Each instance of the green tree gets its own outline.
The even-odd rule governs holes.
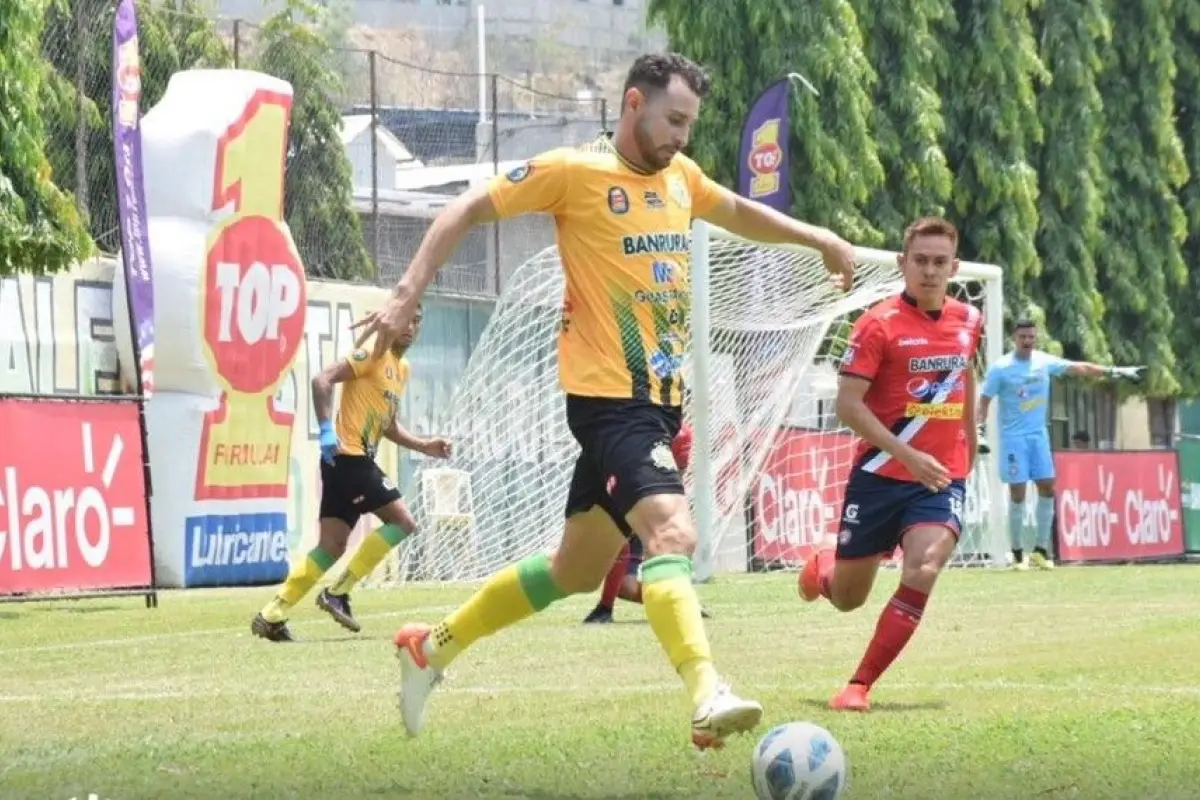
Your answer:
[[[1176,361],[1172,340],[1174,317],[1171,299],[1183,291],[1188,279],[1180,247],[1187,233],[1187,222],[1175,192],[1189,177],[1174,119],[1175,73],[1173,35],[1176,22],[1173,0],[1110,0],[1108,11],[1113,27],[1113,39],[1099,83],[1105,111],[1104,159],[1108,166],[1101,246],[1095,251],[1100,288],[1107,303],[1104,324],[1112,354],[1116,362],[1147,364],[1150,368],[1142,391],[1150,396],[1169,396],[1182,388],[1175,375]]]
[[[294,92],[286,172],[284,213],[306,269],[311,276],[346,279],[372,276],[372,263],[364,243],[360,220],[353,208],[353,180],[350,165],[340,139],[342,116],[335,99],[342,94],[341,78],[331,62],[331,46],[310,24],[316,12],[306,2],[288,0],[286,6],[267,20],[259,31],[256,69],[290,82]]]
[[[1029,288],[1042,271],[1034,240],[1038,229],[1037,173],[1031,162],[1042,135],[1035,99],[1035,84],[1045,76],[1033,36],[1029,12],[1032,0],[954,0],[957,30],[948,36],[951,67],[941,89],[947,129],[946,150],[955,177],[950,214],[961,229],[963,257],[1003,266],[1006,316],[1032,312]]]
[[[1035,18],[1039,31],[1041,59],[1050,76],[1037,101],[1045,139],[1038,155],[1040,186],[1038,209],[1041,221],[1037,242],[1042,264],[1041,280],[1031,287],[1031,294],[1045,308],[1048,333],[1060,342],[1067,357],[1105,362],[1110,358],[1103,325],[1104,303],[1098,288],[1094,255],[1102,245],[1100,225],[1104,176],[1100,147],[1103,130],[1103,105],[1096,82],[1103,66],[1100,49],[1110,41],[1111,31],[1103,0],[1056,0],[1044,4]]]
[[[1186,163],[1194,166],[1188,180],[1178,195],[1187,220],[1187,237],[1183,249],[1183,257],[1188,273],[1188,282],[1185,290],[1174,293],[1174,350],[1180,357],[1175,374],[1186,396],[1200,395],[1200,358],[1195,357],[1197,345],[1200,340],[1200,165],[1200,112],[1200,0],[1176,0],[1175,41],[1177,128],[1182,141]]]
[[[904,227],[916,217],[943,214],[954,182],[941,144],[945,131],[938,81],[945,76],[948,58],[938,32],[953,24],[953,10],[949,0],[913,0],[907,4],[889,0],[851,0],[865,39],[865,53],[878,78],[874,88],[870,121],[886,180],[874,191],[866,213],[873,224],[883,232],[885,245],[896,250],[901,246]]]
[[[19,272],[43,274],[66,270],[89,253],[91,248],[85,227],[70,198],[53,183],[50,164],[45,154],[46,132],[37,101],[41,87],[47,80],[49,71],[38,52],[46,5],[44,0],[4,0],[0,5],[0,86],[0,192],[0,276]]]
[[[73,192],[80,210],[86,215],[91,236],[102,250],[115,253],[120,247],[111,119],[112,53],[112,31],[115,6],[106,0],[59,0],[48,12],[40,43],[43,56],[51,67],[38,99],[47,130],[47,153],[56,184]],[[181,0],[170,7],[153,2],[138,5],[139,53],[141,60],[141,107],[144,114],[161,99],[171,75],[190,68],[231,66],[231,54],[197,0]]]
[[[698,162],[723,184],[735,186],[739,157],[740,126],[752,101],[765,86],[793,71],[804,75],[820,90],[821,98],[792,93],[790,147],[794,215],[808,221],[828,226],[857,243],[878,244],[884,238],[863,212],[885,179],[869,124],[872,112],[871,91],[875,76],[865,56],[857,18],[848,0],[812,0],[798,5],[790,0],[727,0],[699,3],[692,0],[652,0],[649,5],[649,19],[664,24],[672,48],[702,63],[716,77],[694,133],[692,151]]]

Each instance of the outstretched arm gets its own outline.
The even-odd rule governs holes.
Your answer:
[[[419,298],[438,271],[449,259],[456,250],[472,226],[497,220],[498,216],[486,185],[480,185],[469,190],[455,199],[436,217],[423,238],[417,251],[397,286],[397,294],[410,293]]]
[[[854,282],[855,254],[853,246],[829,229],[797,220],[763,204],[742,197],[710,181],[705,176],[705,190],[710,194],[708,206],[698,216],[749,240],[771,243],[792,243],[811,248],[821,253],[827,271],[831,273],[842,289],[849,290]]]
[[[711,209],[702,214],[702,218],[745,238],[767,243],[794,243],[822,251],[846,244],[841,238],[826,228],[810,224],[785,215],[768,206],[740,196],[723,187],[715,185],[714,190],[717,196]]]
[[[1064,371],[1064,374],[1075,377],[1091,377],[1098,378],[1102,377],[1131,379],[1135,381],[1140,379],[1143,367],[1127,367],[1105,366],[1087,362],[1070,362]]]

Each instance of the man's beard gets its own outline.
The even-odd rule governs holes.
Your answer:
[[[664,162],[648,133],[644,129],[643,122],[639,121],[635,126],[634,131],[635,144],[637,145],[639,158],[645,166],[654,171],[661,170],[667,166],[669,162]]]

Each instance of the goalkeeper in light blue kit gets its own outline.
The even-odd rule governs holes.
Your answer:
[[[1027,570],[1030,563],[1038,569],[1053,569],[1050,545],[1055,506],[1054,491],[1055,469],[1048,432],[1048,407],[1051,379],[1059,375],[1122,378],[1138,382],[1144,367],[1108,367],[1092,363],[1070,361],[1036,349],[1037,328],[1033,320],[1021,319],[1013,330],[1014,349],[988,367],[982,388],[977,420],[981,427],[985,425],[991,401],[996,399],[999,424],[998,466],[1001,480],[1009,486],[1010,501],[1008,522],[1014,569]],[[1030,480],[1036,484],[1038,496],[1035,512],[1037,535],[1035,547],[1029,562],[1024,559],[1024,534],[1026,485]]]

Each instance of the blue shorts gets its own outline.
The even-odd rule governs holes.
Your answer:
[[[627,564],[626,575],[638,578],[638,571],[644,559],[644,549],[641,541],[637,536],[633,536],[629,541],[629,556]]]
[[[1055,478],[1055,465],[1048,435],[1039,433],[1023,436],[1001,437],[999,443],[999,466],[1001,482],[1008,484],[1023,484],[1029,481],[1049,480]]]
[[[919,525],[942,525],[959,536],[962,529],[962,518],[965,501],[965,480],[955,480],[945,489],[936,493],[917,483],[882,477],[855,469],[847,482],[836,555],[840,559],[855,559],[889,554],[899,545],[905,531]]]

